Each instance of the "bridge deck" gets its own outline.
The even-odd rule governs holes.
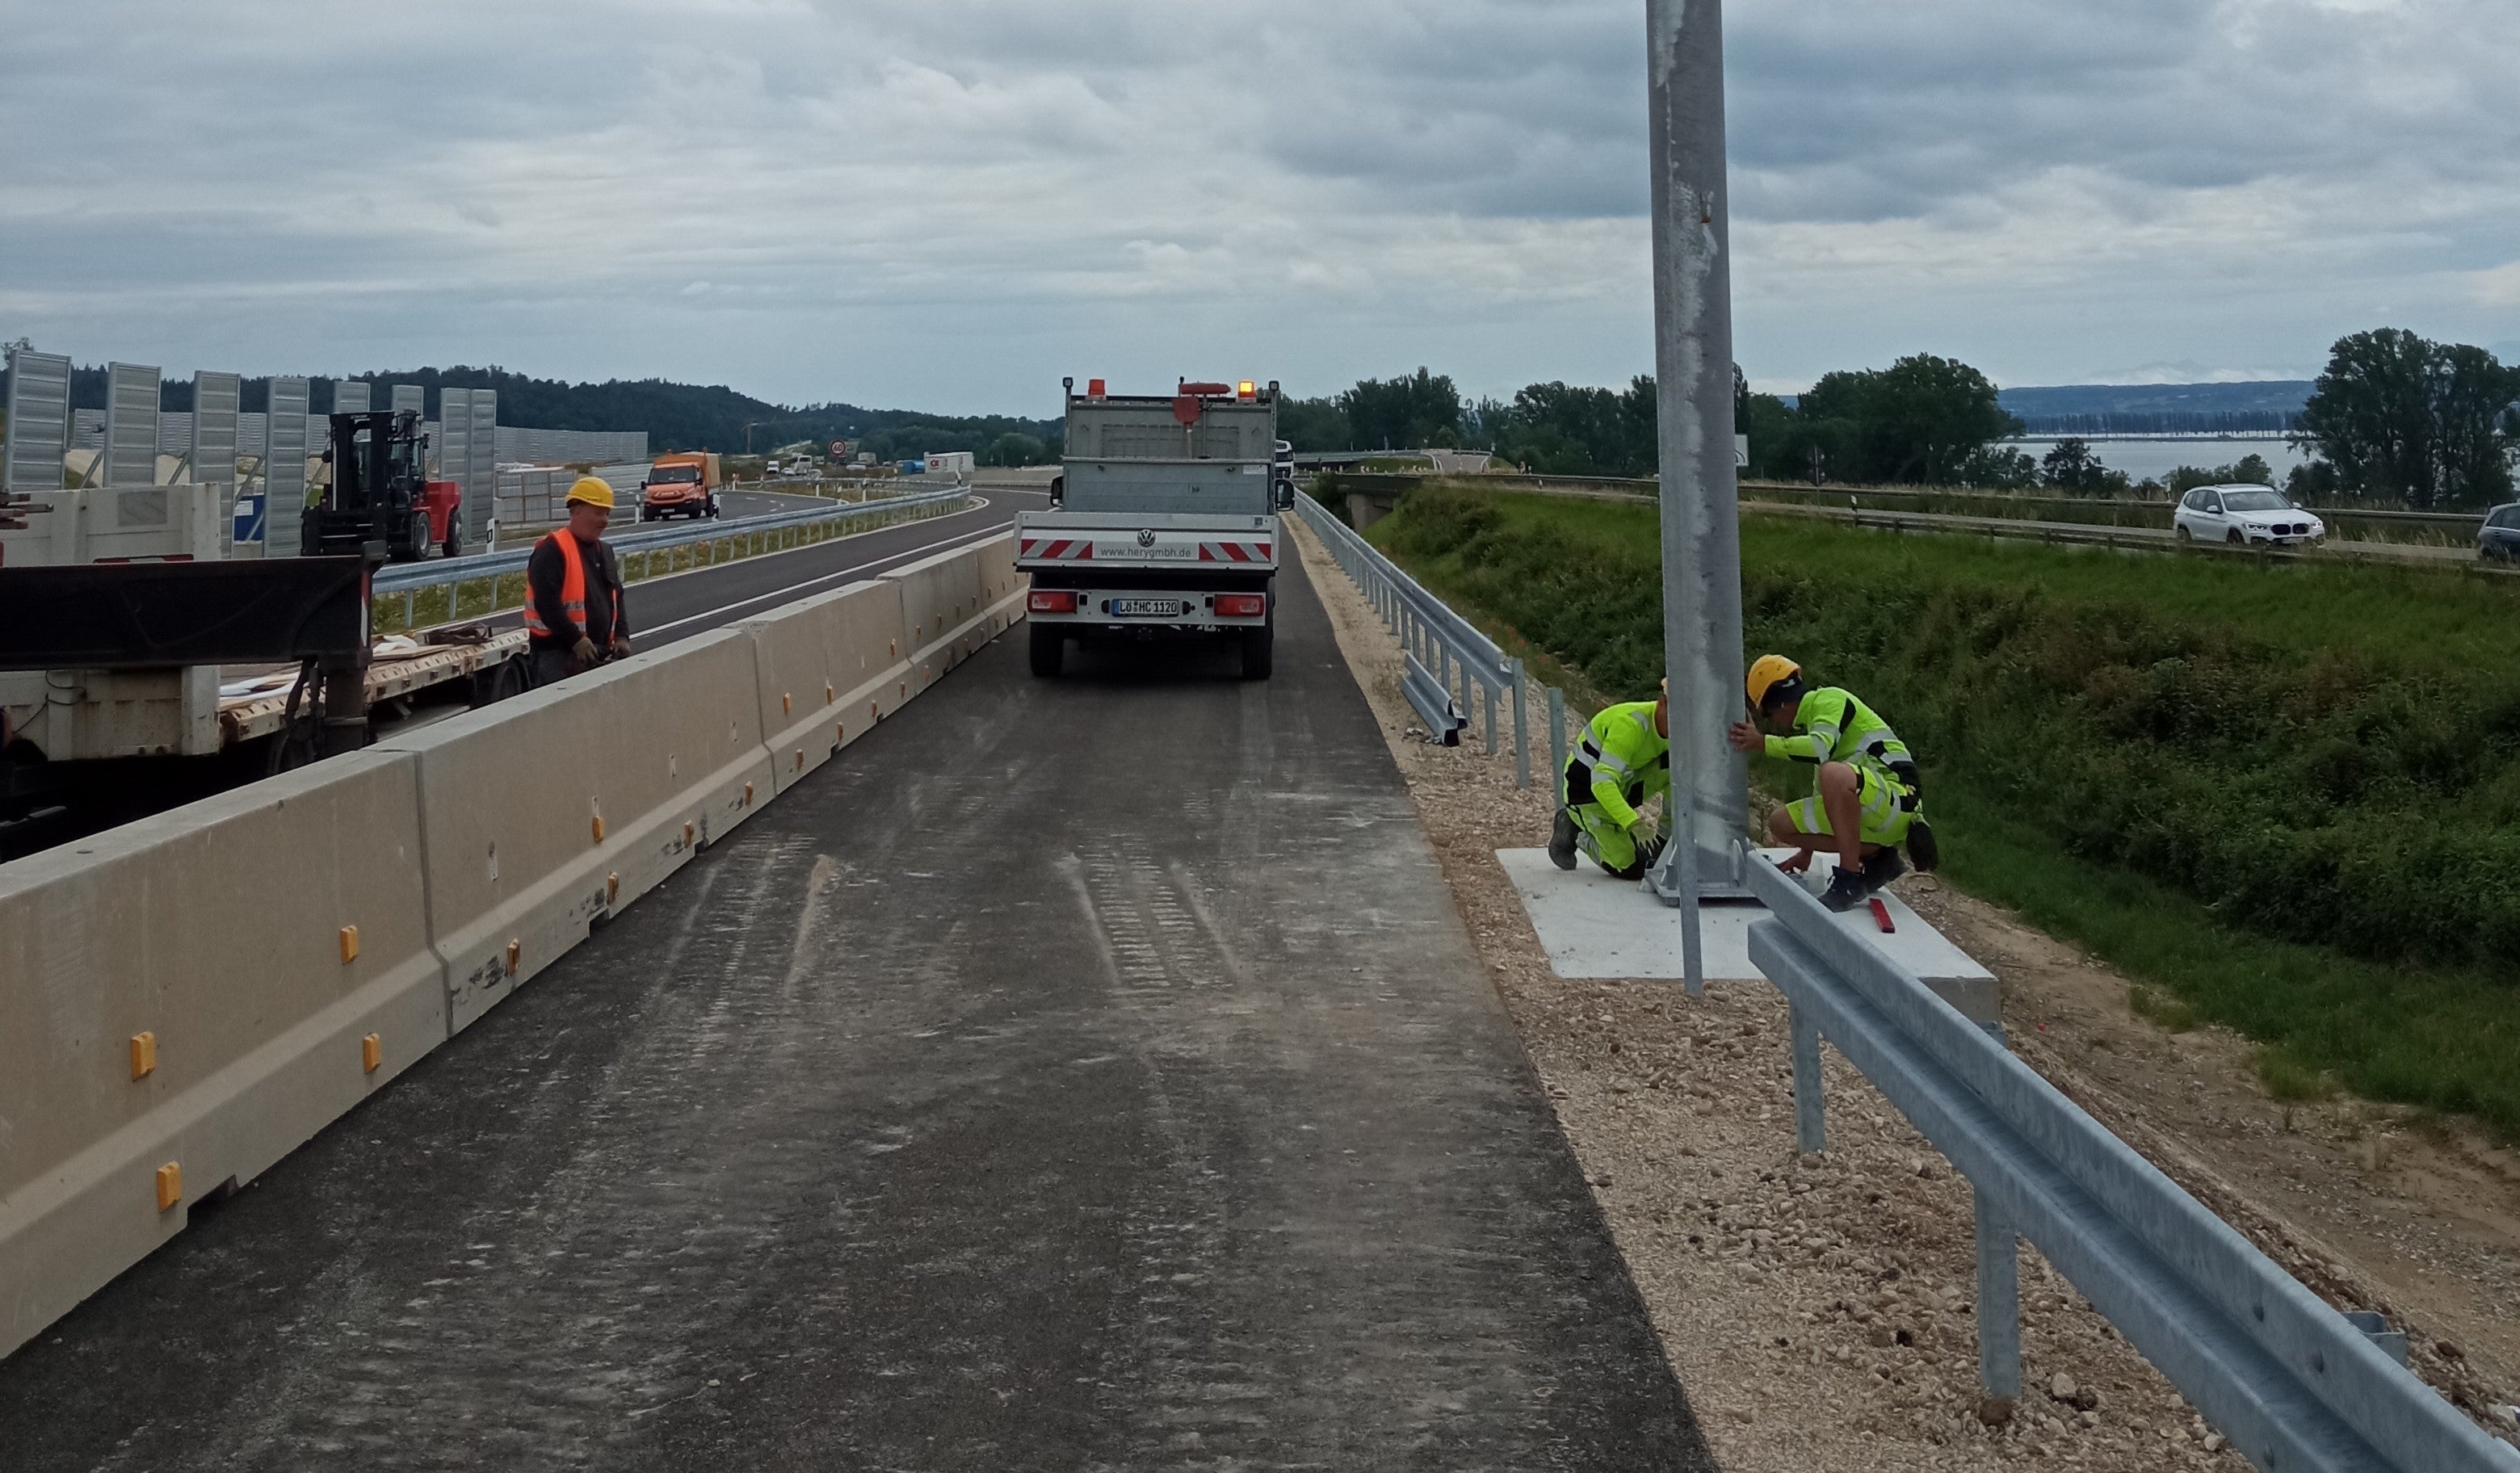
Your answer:
[[[1460,923],[1401,782],[1299,572],[1288,576],[1276,680],[1239,684],[1229,656],[1091,657],[1058,683],[1029,680],[1017,639],[1002,642],[777,804],[492,1014],[0,1366],[0,1439],[12,1469],[293,1466],[347,1452],[368,1466],[757,1468],[1712,1467],[1623,1266]]]

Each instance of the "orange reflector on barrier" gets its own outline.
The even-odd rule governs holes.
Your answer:
[[[180,1162],[168,1162],[156,1170],[156,1188],[158,1209],[162,1212],[174,1206],[183,1197]]]
[[[800,748],[795,750],[794,755],[795,769],[801,772],[805,759],[805,751]]]
[[[746,807],[752,803],[754,794],[754,783],[746,782],[743,789],[743,802]]]
[[[513,939],[507,944],[505,960],[506,973],[512,977],[517,974],[519,965],[521,949],[519,940]]]
[[[827,682],[826,692],[827,704],[835,703],[836,697],[835,687]]]
[[[338,936],[339,958],[341,963],[346,964],[356,960],[359,954],[359,941],[358,930],[355,925],[345,925],[340,928]]]
[[[157,1065],[157,1041],[153,1031],[143,1031],[132,1036],[129,1041],[130,1077],[136,1082],[154,1071]]]
[[[687,822],[683,826],[683,841],[686,847],[691,846],[696,840],[696,828],[693,823]]]
[[[606,834],[605,822],[602,816],[599,814],[592,817],[591,828],[593,841],[601,843],[604,839]]]
[[[371,1033],[364,1036],[361,1045],[363,1071],[374,1074],[382,1065],[382,1045],[381,1034]]]
[[[618,904],[620,880],[617,871],[608,875],[607,892],[607,902],[608,906]]]
[[[783,692],[783,714],[792,713],[792,693]]]

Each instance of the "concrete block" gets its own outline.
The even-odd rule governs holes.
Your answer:
[[[458,1032],[586,937],[593,923],[655,885],[773,796],[775,785],[763,737],[759,677],[753,641],[746,632],[728,628],[428,728],[375,749],[406,751],[417,758],[430,931],[444,965],[450,1026]]]
[[[780,792],[828,761],[841,747],[863,736],[906,697],[910,665],[899,585],[871,579],[793,603],[739,625],[753,641],[758,671],[760,717]]]
[[[1020,618],[1024,589],[1012,566],[1014,541],[1012,533],[937,554],[883,575],[901,586],[914,655],[909,686],[913,694],[934,682]]]
[[[426,931],[416,761],[408,755],[373,751],[336,759],[0,867],[0,1356],[15,1348],[185,1226],[191,1204],[249,1181],[448,1037],[443,976]],[[276,913],[268,903],[276,877],[292,904]],[[364,1058],[367,1036],[377,1036],[375,1069]]]

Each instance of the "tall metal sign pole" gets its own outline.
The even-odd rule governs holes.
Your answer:
[[[1743,710],[1743,649],[1733,429],[1733,391],[1721,0],[1647,0],[1648,66],[1665,635],[1671,710],[1673,841],[1646,883],[1669,904],[1689,906],[1688,952],[1697,952],[1693,903],[1700,893],[1734,896],[1731,854],[1748,820],[1745,760],[1729,749],[1726,731]]]

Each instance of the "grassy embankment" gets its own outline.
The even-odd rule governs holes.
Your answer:
[[[2437,573],[2357,565],[2263,565],[1876,533],[1752,515],[1742,522],[1747,641],[1864,693],[1919,752],[1949,879],[2084,946],[2158,992],[2137,1003],[2172,1024],[2202,1016],[2262,1041],[2262,1072],[2276,1094],[2297,1098],[2339,1084],[2366,1096],[2477,1115],[2508,1138],[2520,1132],[2520,588]],[[1525,647],[1556,654],[1607,694],[1647,691],[1661,663],[1658,554],[1653,507],[1435,491],[1413,498],[1370,534],[1425,581]],[[1769,769],[1759,777],[1779,792],[1800,787],[1795,773]]]

